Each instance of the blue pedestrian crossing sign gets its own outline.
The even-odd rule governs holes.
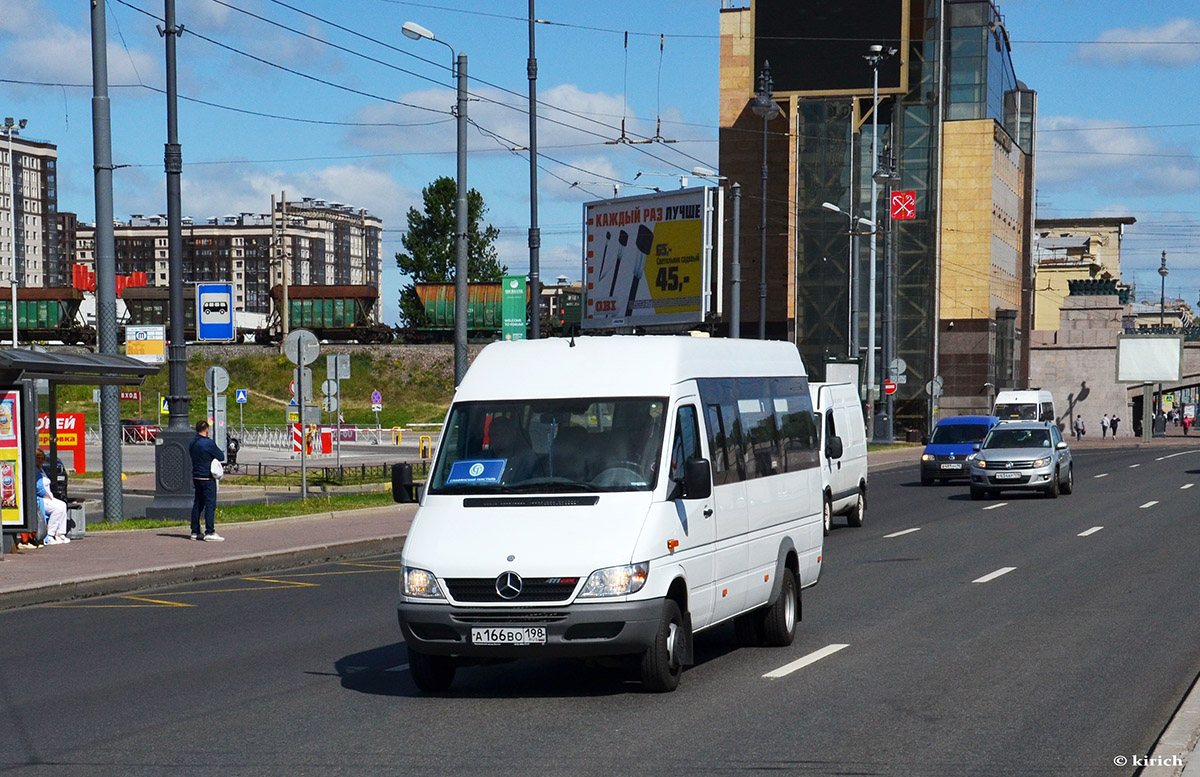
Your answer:
[[[248,400],[247,394],[247,390],[243,389],[237,389],[236,392],[236,403],[246,403]]]

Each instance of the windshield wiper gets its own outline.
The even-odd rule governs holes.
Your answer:
[[[603,490],[589,483],[552,481],[554,482],[531,482],[503,487],[507,492],[520,493],[551,492],[571,492],[580,491],[595,492]]]

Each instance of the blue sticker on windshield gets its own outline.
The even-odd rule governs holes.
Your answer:
[[[445,485],[477,485],[500,484],[505,468],[507,459],[486,459],[482,460],[461,460],[453,463],[448,477]]]

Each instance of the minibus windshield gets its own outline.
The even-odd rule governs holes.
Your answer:
[[[645,491],[654,489],[663,440],[665,397],[609,398],[464,402],[453,405],[428,485],[431,494],[486,494]]]
[[[997,403],[993,411],[993,415],[1005,420],[1038,420],[1038,403]]]

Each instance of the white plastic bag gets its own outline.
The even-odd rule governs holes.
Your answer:
[[[221,462],[214,458],[211,462],[210,470],[214,479],[219,480],[224,476],[224,468]]]

